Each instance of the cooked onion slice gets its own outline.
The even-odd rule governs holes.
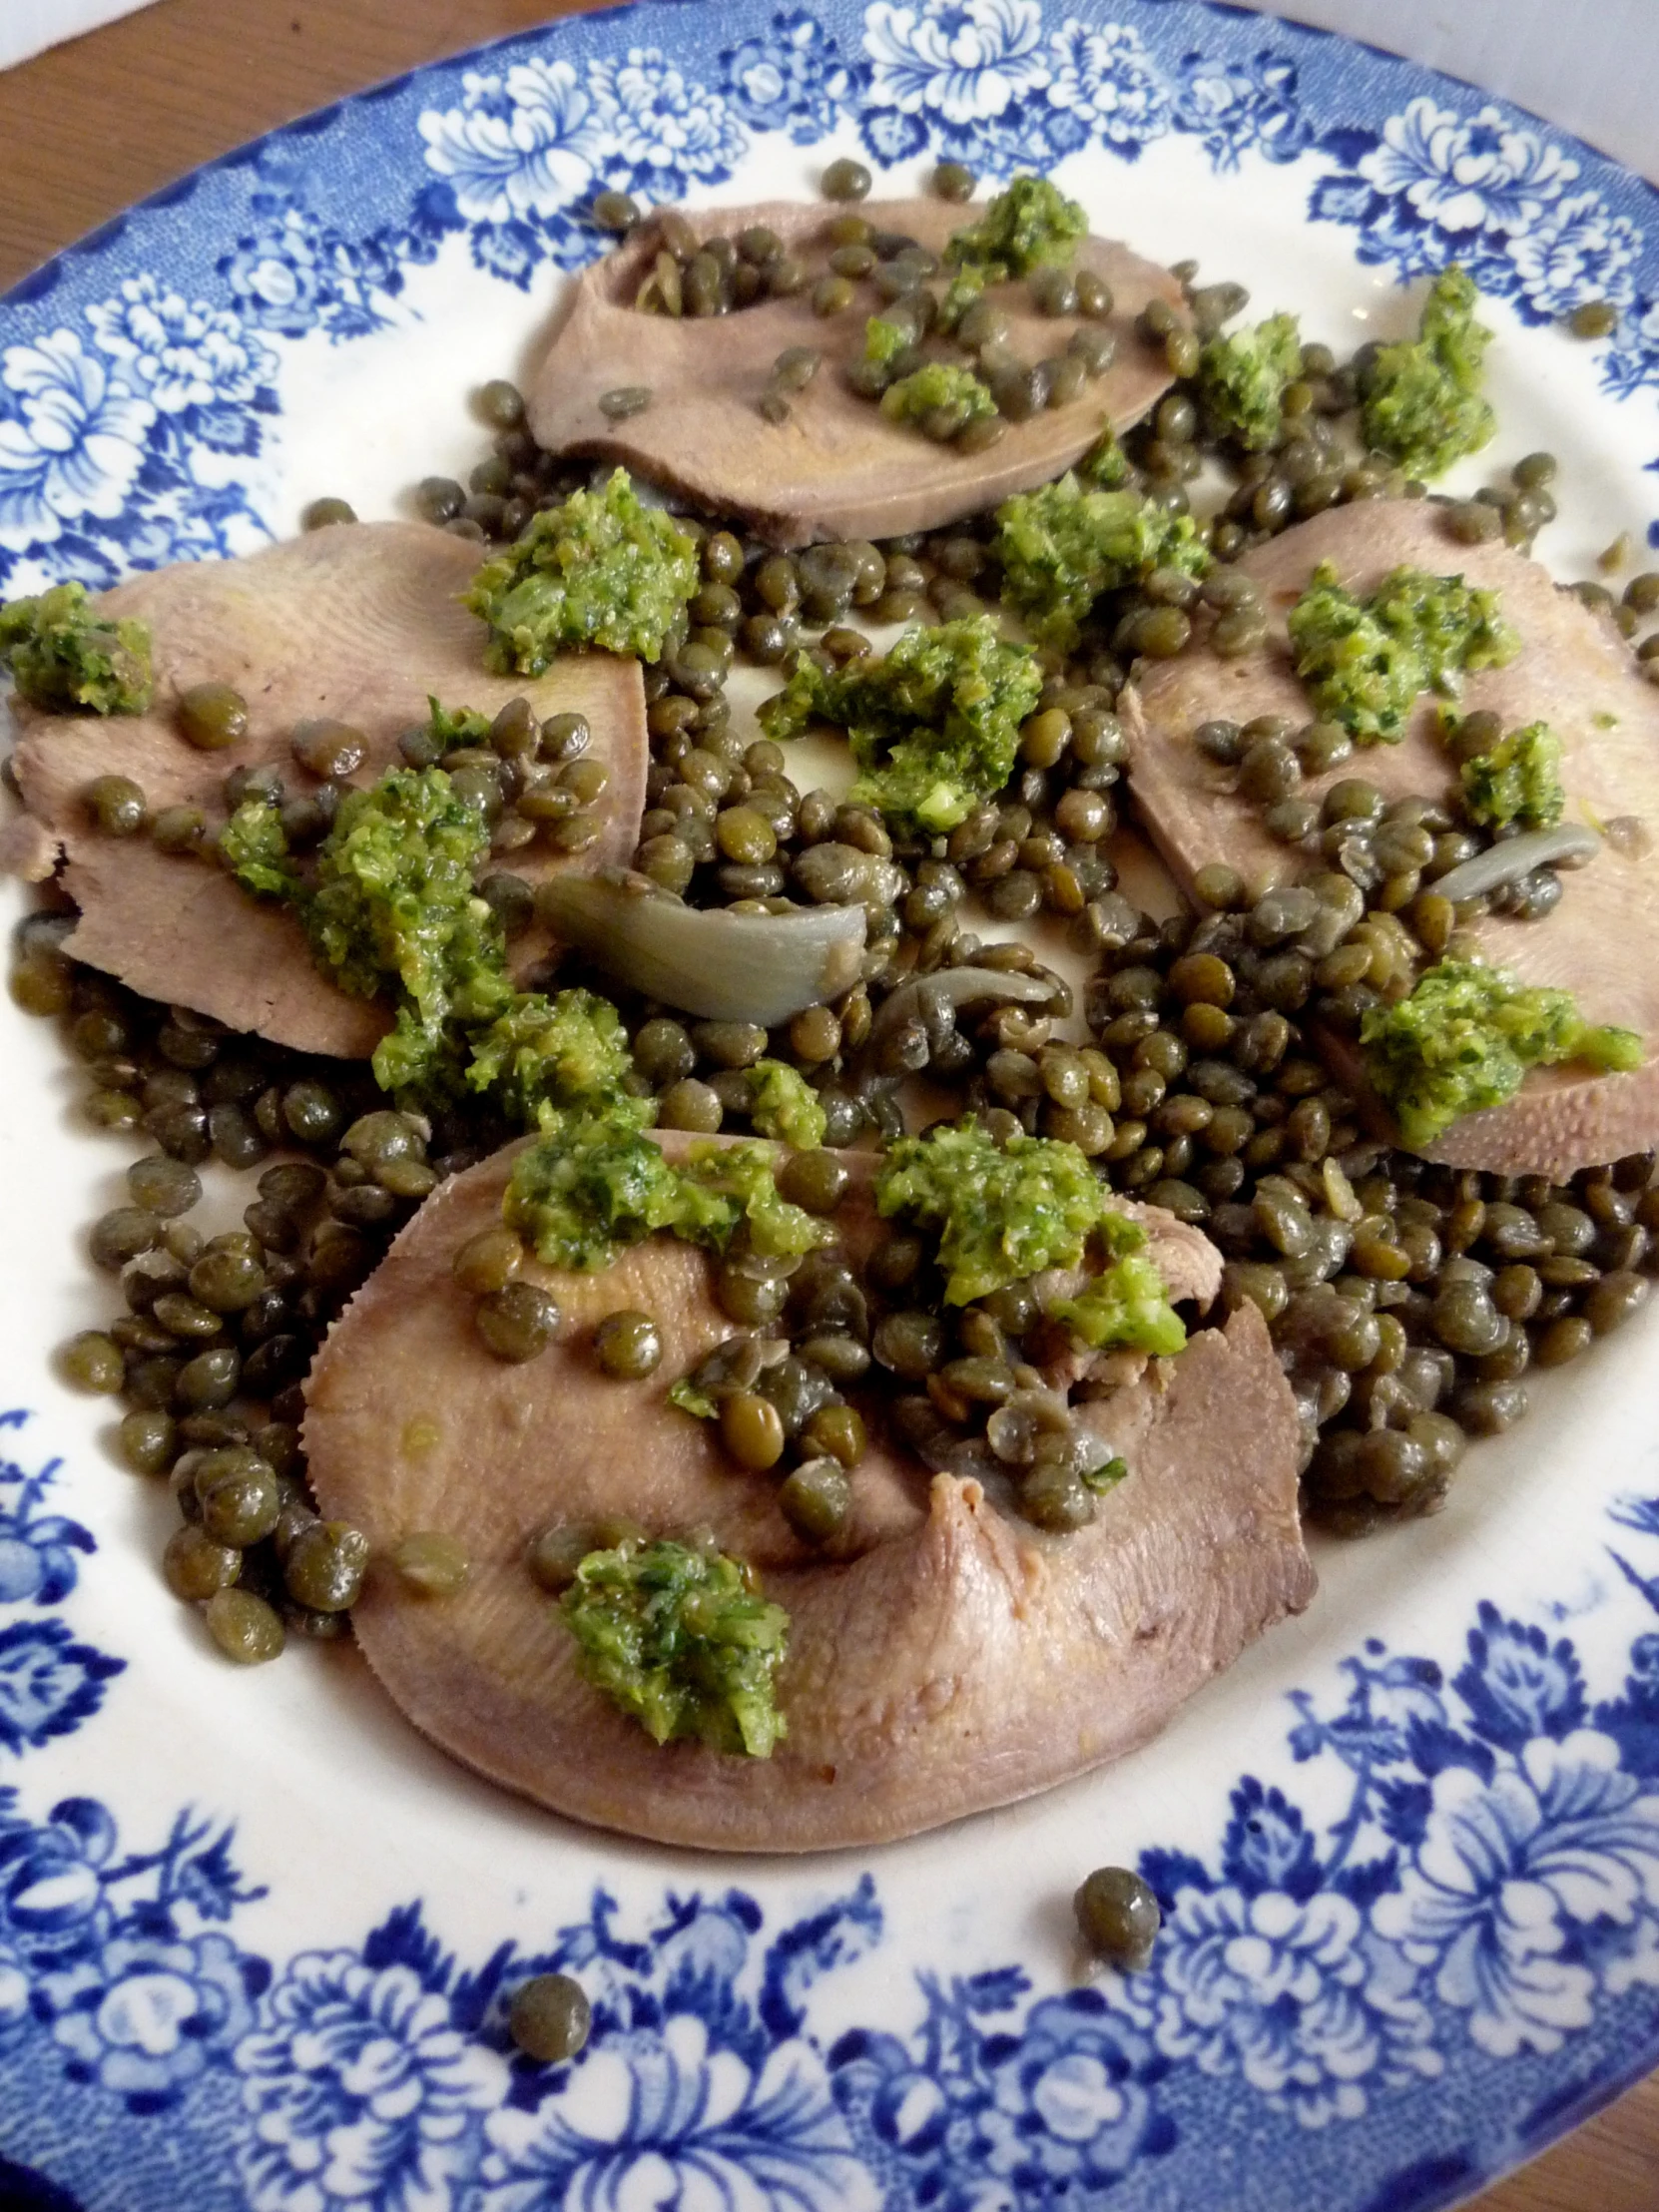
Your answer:
[[[1051,976],[1040,977],[1022,971],[960,965],[909,978],[890,993],[873,1019],[869,1041],[874,1045],[914,1016],[924,1016],[929,1009],[956,1009],[972,1003],[995,1000],[1035,1004],[1051,1000],[1057,985]]]
[[[1433,883],[1431,888],[1454,903],[1483,894],[1545,865],[1578,866],[1593,856],[1602,842],[1596,831],[1583,824],[1564,824],[1499,841],[1464,861]]]
[[[538,897],[538,911],[558,938],[591,954],[608,975],[661,1002],[706,1019],[748,1021],[767,1028],[844,993],[858,980],[867,922],[861,905],[825,905],[784,913],[742,913],[727,909],[698,910],[634,877],[620,881],[565,876],[551,879]]]

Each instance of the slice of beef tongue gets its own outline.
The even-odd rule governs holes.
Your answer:
[[[632,303],[661,247],[656,226],[649,223],[619,251],[589,268],[576,284],[564,319],[530,385],[529,420],[538,441],[550,451],[617,459],[705,505],[742,515],[763,540],[786,549],[832,538],[883,537],[936,527],[1060,474],[1092,447],[1106,424],[1120,429],[1142,418],[1172,381],[1161,354],[1136,336],[1133,319],[1153,297],[1184,313],[1179,282],[1119,244],[1091,237],[1078,244],[1076,266],[1099,273],[1113,288],[1116,359],[1076,400],[1009,427],[998,443],[974,457],[929,442],[914,425],[896,425],[845,387],[840,370],[862,354],[866,319],[883,304],[871,286],[860,283],[854,305],[827,318],[813,312],[808,289],[711,318],[640,313]],[[936,255],[973,214],[934,199],[865,205],[859,211],[877,230],[909,237]],[[812,262],[834,211],[820,204],[773,203],[719,212],[726,234],[763,224]],[[1041,316],[1024,283],[1007,283],[987,293],[1010,315],[1009,346],[1026,363],[1063,351],[1076,319]],[[780,352],[801,345],[823,352],[823,364],[782,423],[768,423],[757,410]],[[650,388],[650,407],[619,422],[600,410],[601,396],[624,385]]]
[[[1208,761],[1192,740],[1203,722],[1281,715],[1300,728],[1315,711],[1292,666],[1285,619],[1320,561],[1330,562],[1347,588],[1363,597],[1400,564],[1496,590],[1502,614],[1523,642],[1511,664],[1466,679],[1459,706],[1496,712],[1506,730],[1542,719],[1561,740],[1568,819],[1601,827],[1622,817],[1631,834],[1604,842],[1585,868],[1564,875],[1561,904],[1541,922],[1486,916],[1471,931],[1487,957],[1533,984],[1571,989],[1586,1019],[1630,1027],[1647,1039],[1649,1058],[1632,1074],[1598,1075],[1581,1066],[1534,1070],[1509,1104],[1460,1119],[1431,1147],[1428,1157],[1459,1167],[1564,1177],[1659,1142],[1659,896],[1650,847],[1659,834],[1659,698],[1610,624],[1557,586],[1538,563],[1501,545],[1461,546],[1445,534],[1431,502],[1356,502],[1299,525],[1246,555],[1238,565],[1262,585],[1271,620],[1262,651],[1236,660],[1219,658],[1201,638],[1180,658],[1143,670],[1122,701],[1134,752],[1130,783],[1146,825],[1186,888],[1206,861],[1229,861],[1254,889],[1296,878],[1310,863],[1268,834],[1255,808],[1235,794],[1235,774]],[[1303,788],[1317,796],[1341,778],[1363,777],[1391,799],[1413,793],[1442,798],[1455,776],[1434,731],[1439,699],[1423,696],[1399,745],[1373,745]],[[1346,1079],[1358,1080],[1357,1055],[1337,1051]]]
[[[308,1382],[304,1443],[322,1511],[359,1524],[382,1555],[412,1529],[448,1529],[468,1547],[473,1575],[453,1602],[421,1601],[378,1572],[353,1616],[359,1647],[392,1699],[421,1731],[465,1763],[556,1812],[647,1838],[705,1848],[787,1853],[887,1841],[1035,1792],[1118,1756],[1152,1736],[1190,1694],[1315,1589],[1297,1521],[1296,1411],[1263,1324],[1249,1307],[1084,1415],[1132,1467],[1084,1532],[1048,1537],[996,1506],[978,1480],[935,1474],[876,1441],[855,1473],[856,1522],[833,1558],[811,1555],[782,1521],[772,1477],[737,1473],[707,1426],[669,1405],[666,1386],[732,1330],[711,1299],[702,1256],[668,1238],[650,1240],[600,1277],[525,1270],[554,1291],[565,1315],[558,1342],[530,1365],[504,1368],[481,1347],[450,1266],[459,1243],[497,1219],[516,1147],[447,1184],[409,1225],[330,1335]],[[620,1514],[665,1535],[702,1527],[756,1565],[793,1622],[779,1693],[791,1732],[770,1761],[723,1756],[693,1742],[658,1746],[577,1673],[575,1640],[525,1568],[526,1544],[546,1523]],[[651,1311],[664,1334],[664,1362],[648,1382],[614,1382],[598,1375],[587,1345],[599,1318],[629,1306]],[[849,1154],[861,1181],[835,1222],[849,1251],[884,1235],[867,1199],[868,1161]],[[1163,1226],[1147,1209],[1155,1258]]]
[[[19,789],[38,831],[12,833],[7,848],[37,878],[57,852],[67,861],[61,881],[81,912],[67,949],[152,997],[193,1008],[302,1050],[359,1057],[371,1050],[388,1023],[382,1006],[346,995],[315,968],[297,920],[277,905],[253,899],[210,857],[168,856],[146,834],[114,839],[92,829],[77,795],[97,775],[124,774],[140,784],[152,809],[187,804],[203,809],[213,835],[227,818],[222,783],[232,768],[276,764],[292,794],[315,788],[289,751],[296,723],[334,718],[363,732],[367,757],[352,781],[366,785],[397,760],[397,735],[427,717],[427,698],[492,714],[511,697],[525,695],[538,716],[579,711],[593,730],[593,754],[609,768],[601,839],[574,864],[538,844],[502,863],[532,882],[561,866],[627,861],[637,841],[649,756],[639,664],[600,653],[562,657],[541,680],[488,676],[481,665],[486,629],[459,601],[480,559],[477,546],[425,524],[383,523],[329,527],[239,560],[189,563],[134,577],[101,597],[101,609],[151,625],[156,679],[153,709],[139,717],[64,717],[17,706],[22,733],[14,754]],[[242,692],[251,713],[248,739],[229,751],[200,753],[179,736],[174,717],[179,695],[201,682],[226,682]],[[520,972],[547,950],[546,936],[530,930],[512,948]]]

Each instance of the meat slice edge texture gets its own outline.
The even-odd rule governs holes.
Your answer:
[[[1073,402],[1009,427],[997,445],[971,458],[931,443],[913,426],[895,425],[845,388],[838,370],[861,354],[865,320],[881,303],[866,285],[852,306],[830,317],[815,315],[806,292],[705,319],[640,313],[631,303],[658,251],[655,227],[648,224],[634,240],[585,271],[529,390],[529,421],[538,441],[549,450],[617,460],[715,509],[740,512],[764,540],[787,549],[833,537],[884,537],[933,528],[1056,475],[1082,457],[1107,424],[1120,429],[1141,418],[1171,384],[1166,363],[1133,329],[1134,318],[1152,298],[1163,299],[1185,319],[1181,287],[1168,273],[1109,240],[1080,241],[1076,266],[1100,273],[1113,288],[1118,359]],[[865,205],[857,212],[877,228],[909,236],[935,254],[975,212],[926,199]],[[821,204],[769,203],[719,212],[726,230],[767,225],[792,249],[816,239],[838,211]],[[782,424],[768,423],[756,409],[779,353],[794,345],[823,350],[825,361]],[[1010,316],[1010,345],[1030,362],[1062,349],[1068,325],[1037,314],[1023,283],[993,291]],[[619,423],[609,420],[598,403],[614,387],[648,386],[652,405]]]
[[[64,856],[63,886],[81,911],[68,951],[162,1002],[182,1004],[298,1049],[351,1057],[370,1053],[389,1020],[381,1005],[348,996],[317,970],[293,916],[248,895],[211,857],[166,855],[147,835],[112,839],[89,825],[77,795],[96,775],[130,775],[152,806],[201,806],[214,832],[227,817],[221,786],[230,769],[276,763],[297,793],[314,787],[289,752],[293,725],[308,719],[338,719],[362,731],[368,748],[354,782],[366,785],[397,760],[396,737],[427,714],[427,697],[492,714],[510,698],[525,696],[538,716],[578,711],[593,729],[592,756],[608,766],[600,840],[574,862],[537,845],[509,863],[530,882],[558,869],[626,862],[637,843],[649,757],[639,664],[602,653],[564,656],[540,679],[492,676],[482,668],[486,629],[460,602],[480,559],[477,546],[426,524],[385,523],[331,526],[239,560],[181,564],[134,577],[100,597],[101,610],[152,626],[156,700],[143,717],[65,717],[18,706],[17,781],[36,832],[12,825],[6,848],[36,880],[54,848]],[[201,682],[227,682],[243,693],[251,713],[248,739],[226,752],[199,753],[178,736],[173,711],[181,693]],[[545,955],[549,940],[538,926],[513,942],[519,973]]]
[[[566,1313],[560,1342],[528,1367],[501,1367],[479,1345],[449,1260],[464,1237],[495,1219],[516,1147],[443,1187],[409,1226],[330,1335],[308,1382],[304,1442],[322,1510],[362,1525],[379,1554],[415,1527],[451,1529],[468,1545],[474,1573],[456,1601],[422,1602],[377,1571],[353,1617],[365,1660],[415,1727],[469,1766],[556,1812],[658,1841],[716,1849],[791,1853],[893,1840],[1038,1791],[1122,1754],[1156,1733],[1184,1699],[1315,1589],[1298,1522],[1295,1407],[1260,1318],[1248,1308],[1086,1414],[1132,1467],[1090,1528],[1068,1538],[1045,1536],[997,1510],[976,1480],[936,1474],[876,1444],[854,1476],[860,1518],[835,1559],[814,1559],[781,1521],[770,1478],[739,1475],[721,1460],[706,1428],[666,1404],[667,1382],[732,1328],[709,1299],[705,1262],[689,1248],[654,1239],[598,1278],[527,1271],[553,1288]],[[524,1568],[525,1543],[546,1522],[624,1512],[665,1533],[701,1524],[755,1563],[794,1623],[780,1692],[792,1732],[770,1761],[741,1761],[685,1742],[659,1747],[576,1673],[574,1641]],[[598,1377],[584,1347],[595,1320],[623,1306],[645,1306],[664,1329],[665,1360],[646,1383],[615,1383]],[[838,1223],[849,1247],[882,1233],[861,1196]]]
[[[1254,889],[1293,879],[1310,863],[1268,834],[1256,811],[1233,791],[1235,776],[1201,756],[1191,736],[1205,720],[1281,715],[1300,727],[1314,712],[1292,664],[1285,619],[1319,562],[1329,560],[1348,589],[1364,596],[1400,564],[1453,575],[1498,592],[1502,614],[1523,640],[1514,662],[1466,678],[1459,706],[1494,711],[1507,729],[1544,719],[1561,739],[1568,820],[1599,825],[1633,816],[1648,831],[1623,850],[1606,841],[1586,868],[1563,875],[1563,900],[1541,923],[1490,915],[1472,928],[1485,955],[1530,983],[1571,989],[1587,1019],[1635,1028],[1648,1046],[1643,1066],[1629,1074],[1598,1075],[1581,1066],[1534,1070],[1509,1103],[1458,1120],[1427,1153],[1452,1166],[1564,1177],[1659,1142],[1659,961],[1642,953],[1659,940],[1659,889],[1646,843],[1659,836],[1659,694],[1639,676],[1628,648],[1606,620],[1557,587],[1539,563],[1500,545],[1459,546],[1443,530],[1432,502],[1357,502],[1309,520],[1245,555],[1238,565],[1261,585],[1270,619],[1265,648],[1237,661],[1220,658],[1202,637],[1181,657],[1142,671],[1122,702],[1131,741],[1130,785],[1152,835],[1186,888],[1206,861],[1228,860]],[[1365,777],[1391,799],[1415,792],[1440,797],[1455,775],[1433,731],[1438,699],[1419,699],[1401,743],[1357,749],[1349,761],[1302,787],[1317,797],[1342,777]],[[1358,1054],[1338,1055],[1345,1080],[1358,1079]]]

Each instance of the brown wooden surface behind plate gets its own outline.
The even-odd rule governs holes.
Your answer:
[[[539,0],[160,0],[158,4],[0,76],[0,288],[10,284],[48,256],[179,174],[295,115],[441,56],[576,10]],[[1539,2161],[1479,2199],[1479,2212],[1659,2212],[1659,2079],[1656,2074]]]

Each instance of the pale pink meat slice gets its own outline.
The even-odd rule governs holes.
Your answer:
[[[353,1616],[359,1648],[388,1693],[419,1730],[472,1768],[556,1812],[636,1835],[693,1847],[779,1853],[861,1845],[908,1835],[1030,1794],[1124,1754],[1156,1733],[1185,1699],[1315,1590],[1298,1523],[1295,1406],[1260,1317],[1249,1307],[1085,1415],[1132,1467],[1085,1532],[1048,1537],[997,1506],[977,1480],[937,1474],[877,1442],[856,1471],[857,1521],[832,1560],[808,1554],[776,1509],[773,1478],[735,1472],[703,1424],[667,1403],[666,1384],[732,1331],[710,1296],[704,1258],[669,1239],[654,1239],[596,1278],[527,1270],[554,1290],[565,1314],[558,1343],[530,1365],[504,1368],[481,1347],[450,1265],[459,1243],[496,1220],[516,1147],[470,1171],[429,1200],[333,1330],[308,1381],[304,1443],[321,1509],[362,1526],[381,1555],[412,1529],[449,1529],[469,1550],[472,1579],[452,1602],[421,1601],[377,1571]],[[701,1527],[755,1565],[794,1623],[779,1695],[791,1732],[770,1761],[743,1760],[685,1742],[659,1747],[576,1672],[574,1639],[525,1569],[526,1544],[546,1524],[618,1514],[665,1534]],[[665,1337],[661,1369],[638,1384],[605,1381],[586,1348],[596,1320],[626,1306],[653,1312]],[[836,1218],[849,1249],[882,1234],[861,1193]],[[1156,1259],[1165,1223],[1146,1210]]]
[[[1085,454],[1107,425],[1121,430],[1145,415],[1172,380],[1161,353],[1136,336],[1133,318],[1156,297],[1186,316],[1178,281],[1121,245],[1093,236],[1079,243],[1075,265],[1102,275],[1113,289],[1117,360],[1077,400],[1010,427],[995,446],[973,457],[936,445],[846,389],[839,369],[861,355],[866,318],[882,304],[869,284],[859,284],[855,304],[830,317],[814,314],[807,291],[714,317],[685,319],[639,312],[632,302],[659,250],[655,226],[647,225],[629,244],[586,270],[529,390],[529,424],[549,451],[615,459],[717,510],[740,513],[763,540],[786,549],[822,539],[889,536],[938,526],[1055,477]],[[703,217],[706,234],[764,224],[809,259],[836,211],[820,204],[772,203]],[[974,212],[927,199],[865,205],[857,211],[878,230],[906,235],[936,254]],[[1063,351],[1074,321],[1039,315],[1025,283],[1007,283],[988,293],[1010,316],[1009,345],[1026,362]],[[768,423],[756,409],[780,352],[799,345],[822,350],[825,362],[782,424]],[[649,386],[653,403],[641,413],[613,422],[600,409],[601,396],[621,386]]]
[[[1247,554],[1239,565],[1262,585],[1271,617],[1266,648],[1240,660],[1221,659],[1201,640],[1176,660],[1143,669],[1123,702],[1134,752],[1130,783],[1146,825],[1185,887],[1206,861],[1230,861],[1253,887],[1293,879],[1309,863],[1267,833],[1255,809],[1235,794],[1233,774],[1206,760],[1192,740],[1204,721],[1282,715],[1300,727],[1314,711],[1291,663],[1285,618],[1320,561],[1330,562],[1347,588],[1364,596],[1393,567],[1407,565],[1493,589],[1523,648],[1509,666],[1467,678],[1459,705],[1496,712],[1506,729],[1545,720],[1561,740],[1568,820],[1599,827],[1623,818],[1630,833],[1604,842],[1586,867],[1563,875],[1564,898],[1543,922],[1485,917],[1472,931],[1487,956],[1532,984],[1571,989],[1586,1019],[1634,1028],[1647,1040],[1647,1060],[1632,1074],[1597,1074],[1582,1066],[1533,1070],[1510,1103],[1456,1121],[1429,1151],[1429,1157],[1459,1167],[1564,1178],[1577,1169],[1659,1143],[1659,890],[1650,847],[1659,834],[1659,694],[1640,677],[1628,647],[1607,622],[1555,585],[1541,564],[1501,545],[1459,546],[1445,532],[1431,502],[1359,502],[1311,519]],[[1439,700],[1424,695],[1400,744],[1371,746],[1305,788],[1318,795],[1341,777],[1364,777],[1389,796],[1444,794],[1455,776],[1433,731]]]
[[[328,527],[240,560],[188,563],[133,577],[100,598],[101,609],[151,625],[155,665],[155,704],[145,716],[68,717],[17,707],[22,733],[13,755],[19,789],[37,829],[10,828],[5,848],[21,871],[39,879],[62,853],[62,884],[81,912],[67,949],[153,998],[187,1006],[299,1049],[353,1057],[369,1053],[389,1022],[384,1007],[343,993],[314,966],[298,921],[278,906],[252,898],[211,858],[167,855],[146,835],[114,839],[92,829],[77,795],[97,775],[127,774],[142,787],[152,808],[198,805],[215,832],[228,816],[221,788],[232,767],[276,763],[294,792],[315,788],[289,752],[295,724],[324,717],[354,725],[368,741],[365,762],[352,781],[366,785],[397,760],[397,735],[427,715],[427,697],[489,713],[522,694],[540,717],[567,711],[586,715],[610,781],[595,809],[604,826],[599,841],[572,863],[540,843],[502,863],[532,882],[560,867],[626,862],[637,841],[649,756],[639,664],[599,652],[561,657],[540,680],[484,672],[485,626],[460,604],[480,557],[478,546],[425,524],[381,523]],[[207,681],[233,684],[250,705],[250,736],[231,751],[200,753],[178,735],[173,709],[184,690]],[[539,928],[514,941],[514,963],[522,971],[548,950]]]

